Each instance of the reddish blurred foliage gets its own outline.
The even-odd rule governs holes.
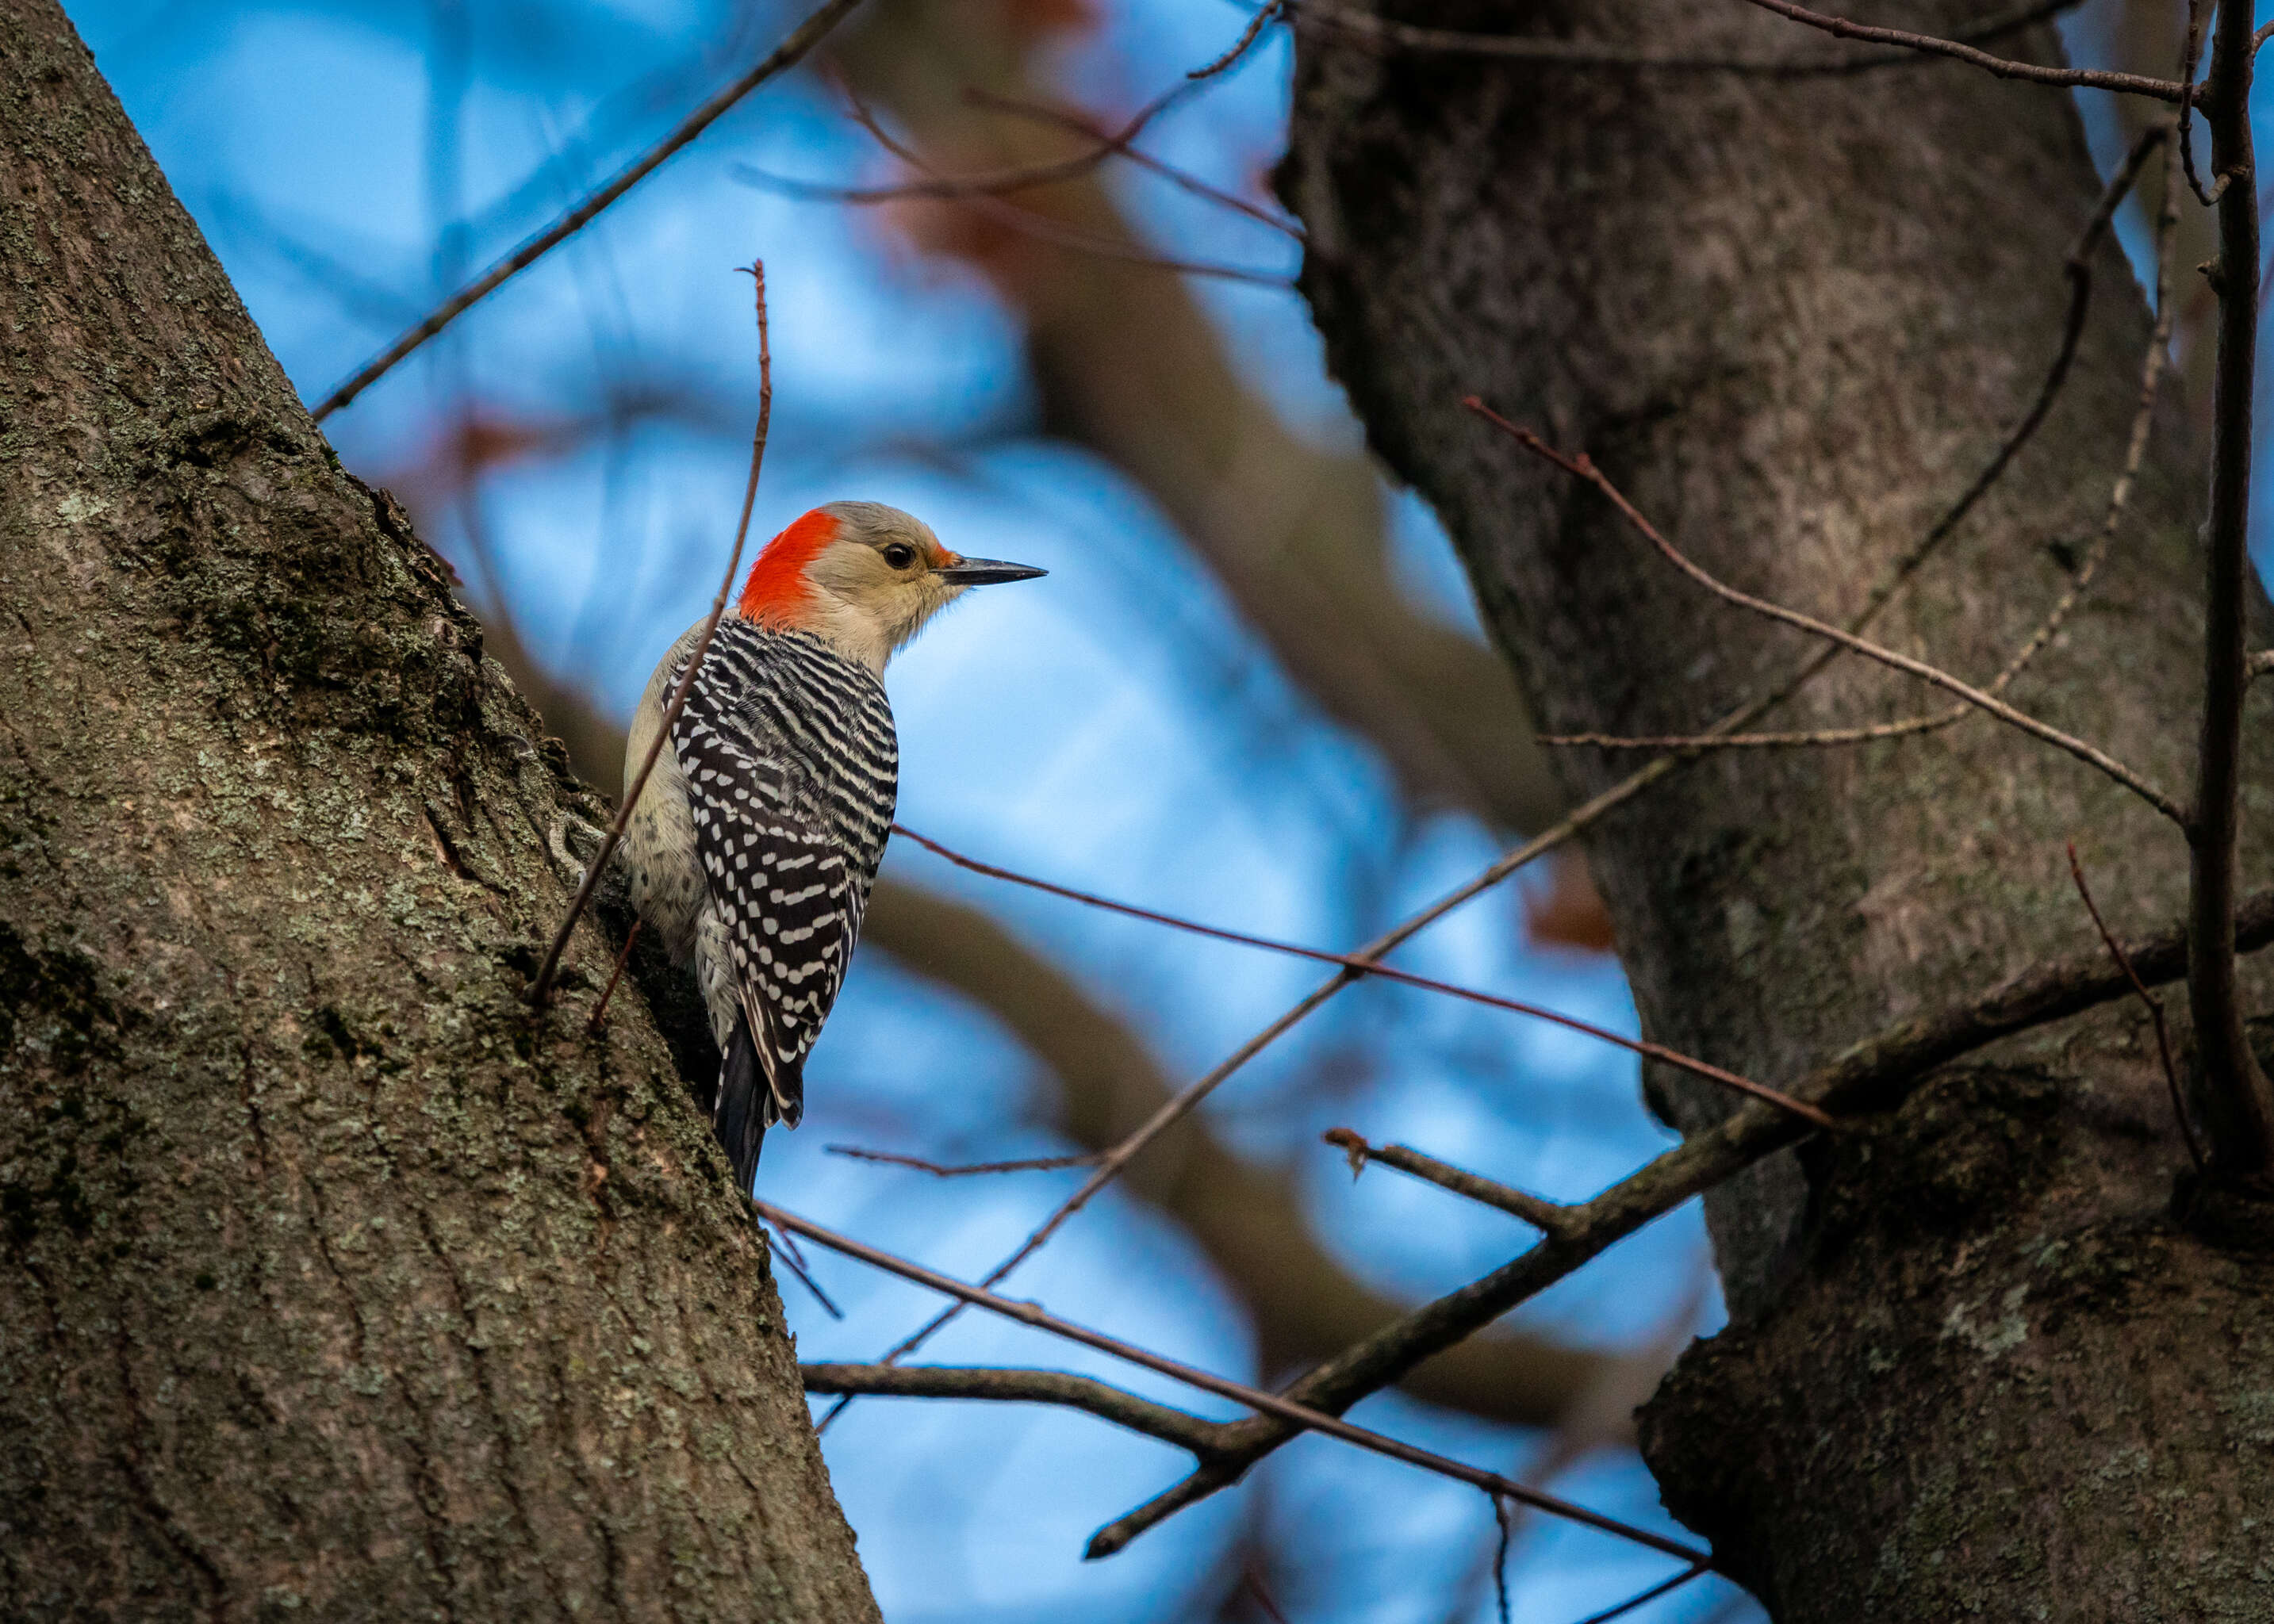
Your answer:
[[[1525,901],[1526,933],[1532,944],[1590,952],[1610,952],[1616,947],[1613,925],[1602,898],[1593,884],[1584,859],[1574,853],[1562,853],[1554,861],[1552,885],[1543,893],[1528,893]]]
[[[554,446],[566,430],[566,425],[532,424],[486,416],[478,411],[463,417],[444,441],[456,465],[470,470],[485,470]]]
[[[484,475],[525,459],[568,454],[591,437],[593,425],[580,419],[531,420],[509,417],[476,406],[448,422],[405,463],[385,472],[382,482],[398,493],[413,513],[429,513],[460,496]]]
[[[1001,0],[1001,15],[1006,34],[1022,48],[1049,43],[1093,33],[1100,22],[1100,12],[1093,0]]]
[[[1042,214],[1035,199],[1045,193],[1040,188],[1020,194],[1015,205],[996,204],[991,211],[967,199],[903,199],[882,206],[874,212],[882,232],[914,252],[919,260],[954,259],[978,272],[1005,298],[1018,304],[1024,287],[1038,276],[1063,268],[1065,251],[1020,229],[1001,212],[1011,206]],[[895,178],[910,178],[903,170]]]

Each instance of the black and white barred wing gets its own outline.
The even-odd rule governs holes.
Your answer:
[[[719,911],[752,1042],[770,1091],[764,1118],[796,1124],[802,1113],[802,1061],[832,1009],[847,969],[862,899],[842,846],[833,834],[800,814],[790,792],[791,773],[764,739],[749,730],[699,674],[672,733],[713,905]]]

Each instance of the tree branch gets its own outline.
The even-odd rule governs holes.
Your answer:
[[[1570,1208],[1463,1169],[1403,1146],[1374,1147],[1352,1130],[1337,1127],[1321,1135],[1324,1142],[1345,1152],[1355,1177],[1367,1163],[1375,1162],[1517,1217],[1551,1237],[1564,1233],[1570,1227]]]
[[[1087,906],[1217,940],[1337,966],[1356,975],[1378,979],[1550,1022],[1771,1103],[1823,1129],[1837,1125],[1823,1113],[1752,1079],[1654,1042],[1631,1039],[1603,1026],[1539,1005],[1419,975],[1381,963],[1378,956],[1344,955],[1216,927],[1070,888],[972,859],[895,823],[892,831],[961,868]]]
[[[541,1009],[548,999],[560,962],[574,931],[619,844],[695,681],[733,590],[746,542],[770,432],[772,383],[768,315],[763,261],[755,261],[748,269],[753,279],[759,356],[759,403],[743,497],[733,547],[720,587],[681,673],[668,697],[656,736],[625,793],[617,814],[546,952],[528,990],[528,1002]]]
[[[2247,636],[2250,469],[2258,312],[2259,221],[2249,101],[2253,64],[2252,7],[2230,1],[2219,7],[2210,82],[2213,167],[2226,185],[2218,200],[2219,253],[2211,275],[2219,306],[2210,500],[2206,540],[2205,676],[2195,802],[2186,823],[2191,842],[2188,989],[2195,1026],[2197,1067],[2214,1172],[2230,1183],[2274,1187],[2274,1089],[2246,1041],[2235,961],[2235,906],[2241,756],[2241,706],[2248,683]]]
[[[312,412],[318,422],[346,405],[467,310],[580,230],[757,87],[795,65],[860,4],[860,0],[826,0],[774,50],[742,77],[713,95],[666,136],[577,205],[454,295],[373,360],[330,392]]]
[[[1098,1158],[1093,1154],[1004,1160],[975,1163],[945,1164],[910,1155],[842,1144],[831,1144],[824,1147],[826,1153],[870,1163],[902,1167],[943,1179],[993,1176],[1028,1171],[1059,1171],[1095,1165]]]
[[[1317,0],[1299,0],[1291,6],[1299,17],[1410,49],[1491,57],[1574,68],[1638,69],[1792,78],[1841,75],[1921,62],[1921,51],[1907,44],[1888,49],[1818,56],[1686,52],[1537,35],[1491,34],[1419,26]],[[1962,45],[1992,39],[2074,10],[2083,0],[2029,0],[1961,30],[1950,41]]]
[[[1566,1226],[1499,1269],[1410,1313],[1287,1387],[1288,1396],[1317,1409],[1337,1413],[1397,1379],[1399,1372],[1491,1322],[1574,1272],[1613,1244],[1802,1136],[1790,1119],[1760,1105],[1748,1105],[1588,1201],[1569,1207]],[[2128,946],[2129,974],[2097,951],[2041,965],[1963,1004],[1900,1023],[1821,1067],[1792,1092],[1842,1116],[1892,1109],[1933,1071],[1986,1044],[2131,994],[2135,977],[2151,987],[2175,980],[2186,971],[2188,931],[2183,924]],[[1235,1425],[1241,1433],[1219,1464],[1204,1469],[1098,1531],[1087,1549],[1092,1558],[1112,1554],[1178,1510],[1222,1489],[1296,1432],[1278,1421],[1261,1417]],[[2239,914],[2238,940],[2248,950],[2274,943],[2274,888],[2254,894]]]
[[[886,877],[879,885],[864,922],[864,944],[885,951],[900,966],[989,1010],[1058,1079],[1056,1125],[1094,1154],[1111,1150],[1174,1096],[1171,1081],[1126,1021],[983,910]],[[1199,1116],[1187,1116],[1162,1137],[1157,1152],[1127,1170],[1129,1192],[1179,1222],[1253,1313],[1261,1369],[1281,1372],[1321,1360],[1403,1314],[1406,1306],[1363,1285],[1322,1246],[1290,1173],[1234,1155]],[[1507,1424],[1552,1427],[1601,1376],[1615,1357],[1563,1345],[1537,1334],[1502,1330],[1471,1339],[1409,1373],[1401,1388],[1416,1399]]]
[[[1806,10],[1790,0],[1746,0],[1750,4],[1841,38],[1895,46],[1921,53],[1949,57],[1983,69],[1999,77],[2074,88],[2093,88],[2146,96],[2177,105],[2187,100],[2189,87],[2181,82],[2105,71],[2058,68],[1999,57],[1954,40],[1864,24]]]
[[[1763,617],[1789,625],[1941,688],[2022,732],[2052,744],[2105,774],[2184,828],[2187,814],[2161,789],[2097,747],[2050,726],[1930,664],[1865,640],[1829,623],[1728,586],[1676,549],[1584,453],[1568,455],[1548,446],[1531,431],[1510,423],[1472,397],[1465,404],[1530,451],[1593,486],[1613,504],[1630,524],[1680,571],[1718,598]]]
[[[2086,880],[2074,840],[2066,848],[2074,884],[2108,951],[2150,1014],[2175,1121],[2197,1174],[2204,1170],[2204,1157],[2185,1102],[2163,1004],[2140,978],[2123,947],[2108,927]]]
[[[800,1364],[799,1370],[807,1393],[1047,1403],[1081,1410],[1121,1427],[1181,1447],[1205,1462],[1222,1453],[1215,1440],[1223,1425],[1141,1397],[1094,1379],[1059,1371],[988,1367],[907,1366],[829,1363]]]
[[[1447,1477],[1693,1563],[1711,1565],[1710,1553],[1536,1490],[1498,1473],[1484,1470],[1353,1425],[1284,1397],[1237,1382],[1050,1314],[1037,1304],[1005,1298],[825,1228],[788,1211],[754,1199],[753,1204],[769,1223],[874,1267],[1035,1329],[1083,1345],[1251,1408],[1276,1419]]]
[[[1300,244],[1305,237],[1298,223],[1199,178],[1189,172],[1125,144],[1118,148],[1118,155],[1193,195],[1246,217]],[[1098,141],[1111,140],[1111,136],[1087,117],[1041,102],[1028,102],[974,88],[966,94],[972,105],[1059,129]]]

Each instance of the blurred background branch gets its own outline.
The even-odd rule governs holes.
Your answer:
[[[1019,315],[1044,430],[1119,467],[1156,504],[1221,581],[1260,638],[1321,709],[1378,748],[1417,806],[1466,811],[1504,831],[1532,831],[1552,822],[1563,807],[1506,666],[1485,645],[1417,607],[1392,578],[1387,506],[1375,467],[1360,449],[1324,450],[1300,437],[1237,373],[1222,340],[1179,278],[1140,266],[1075,259],[1073,251],[1010,231],[960,199],[911,199],[895,206],[895,224],[918,247],[973,265]],[[1039,68],[1055,34],[1032,6],[887,0],[833,48],[832,61],[863,97],[892,113],[942,173],[1022,168],[1078,156],[1096,141],[999,110],[1006,104],[1054,105],[1059,98]],[[1020,207],[1136,252],[1148,247],[1099,172],[1021,192]]]

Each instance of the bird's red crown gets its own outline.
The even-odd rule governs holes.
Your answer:
[[[841,521],[826,512],[817,508],[804,514],[771,540],[752,566],[736,605],[737,613],[745,619],[783,627],[799,627],[809,618],[811,591],[804,573],[815,559],[839,534]]]

